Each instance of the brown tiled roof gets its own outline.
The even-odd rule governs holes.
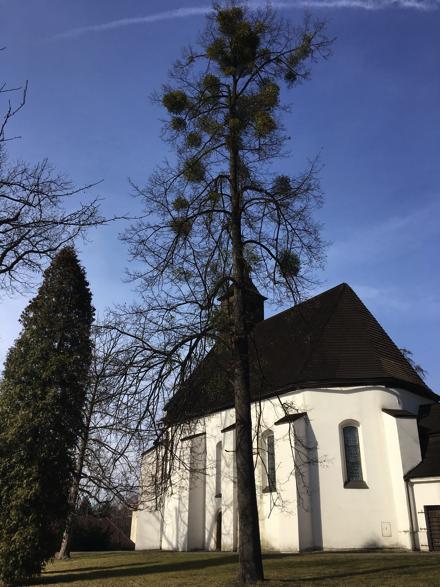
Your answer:
[[[336,386],[369,385],[380,385],[404,388],[429,399],[438,399],[419,376],[377,321],[350,287],[344,283],[257,324],[252,334],[250,355],[252,396],[254,400],[294,389]],[[175,409],[179,412],[186,411],[189,416],[197,416],[233,406],[233,390],[228,376],[232,369],[230,355],[214,349],[208,355],[190,379],[185,389],[181,389],[169,406],[169,416]]]

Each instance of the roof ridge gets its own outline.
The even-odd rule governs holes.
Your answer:
[[[343,282],[329,289],[319,293],[298,303],[291,306],[281,311],[266,318],[261,322],[256,325],[265,323],[273,319],[278,318],[284,314],[298,309],[302,306],[319,298],[328,294],[333,291],[339,288],[347,288],[353,291],[351,287],[345,282]]]

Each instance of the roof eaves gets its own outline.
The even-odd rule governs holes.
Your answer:
[[[391,416],[395,418],[417,418],[417,414],[412,413],[405,410],[395,409],[382,409],[382,412],[386,413]]]
[[[221,433],[223,433],[234,430],[236,428],[236,424],[235,422],[221,430]]]
[[[286,423],[291,423],[307,415],[307,412],[302,412],[300,413],[288,414],[283,417],[273,424],[277,426]]]
[[[158,448],[159,443],[154,443],[153,445],[141,453],[141,458],[142,458],[153,451],[154,450]]]
[[[181,442],[194,439],[194,438],[199,437],[207,434],[205,433],[207,432],[199,432],[201,433],[197,433],[181,438],[180,440]]]
[[[377,378],[344,379],[340,378],[328,380],[309,380],[305,381],[293,382],[260,395],[252,399],[252,403],[287,393],[309,389],[311,390],[316,389],[339,387],[376,386],[405,389],[425,398],[439,401],[439,396],[427,387],[420,387],[405,381],[379,377]],[[209,408],[205,411],[198,412],[189,417],[192,420],[204,417],[230,409],[234,407],[234,402],[228,402],[217,406]]]
[[[413,479],[427,478],[440,477],[440,467],[433,468],[433,464],[422,461],[403,476],[406,481]]]

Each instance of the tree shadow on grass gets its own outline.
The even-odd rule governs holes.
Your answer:
[[[193,554],[189,554],[186,558],[173,561],[172,555],[165,561],[152,560],[143,562],[135,561],[131,564],[124,564],[100,567],[98,562],[95,566],[81,567],[74,569],[51,570],[44,573],[44,575],[32,584],[37,585],[45,585],[83,581],[93,581],[124,577],[130,577],[161,573],[169,573],[195,571],[238,563],[238,554],[213,555],[201,558],[192,558]],[[273,553],[265,555],[263,559],[278,559],[293,556],[289,554]]]
[[[43,575],[62,575],[66,573],[79,573],[87,571],[92,571],[100,569],[103,570],[121,568],[127,568],[134,567],[140,565],[146,565],[165,564],[163,560],[158,560],[152,559],[148,561],[139,561],[139,559],[135,560],[131,563],[124,563],[108,565],[100,565],[101,557],[99,557],[99,562],[97,562],[93,565],[89,566],[81,566],[69,568],[61,569],[45,570]],[[78,559],[73,559],[73,562],[77,562]]]
[[[73,569],[53,570],[47,572],[37,581],[33,585],[47,585],[59,583],[88,582],[100,581],[104,584],[112,579],[133,577],[163,573],[186,573],[211,568],[215,572],[215,568],[238,563],[238,554],[213,554],[209,556],[198,557],[197,553],[188,553],[184,557],[180,552],[176,561],[171,553],[167,553],[166,558],[158,556],[146,561],[139,561],[138,557],[132,563],[100,567],[98,559],[96,565]],[[310,572],[310,565],[320,568],[330,565],[327,559],[315,560],[311,558],[306,561],[292,561],[296,568],[296,574],[287,578],[272,577],[275,582],[297,585],[327,581],[336,581],[340,584],[357,577],[378,577],[382,573],[387,573],[395,571],[409,575],[433,570],[440,569],[439,560],[432,560],[420,566],[415,564],[409,565],[402,564],[390,566],[382,566],[378,560],[378,568],[358,570],[351,568],[337,568],[334,573],[329,569],[323,569],[323,574],[312,576],[307,576]],[[292,554],[273,553],[264,555],[264,560],[275,559],[292,558]],[[340,561],[343,566],[351,564],[347,561]],[[291,573],[293,569],[289,569],[286,574]],[[104,560],[108,560],[109,556],[104,556]],[[268,568],[268,579],[271,573]]]
[[[198,570],[211,567],[216,567],[236,563],[238,559],[236,555],[220,557],[178,561],[174,562],[171,560],[157,564],[149,562],[141,563],[137,562],[132,564],[122,565],[116,565],[112,567],[98,568],[97,567],[79,568],[75,570],[71,569],[56,572],[51,576],[47,574],[43,575],[37,584],[46,585],[57,583],[65,583],[81,581],[89,581],[102,580],[123,577],[135,577],[133,576],[170,572],[181,572]]]
[[[343,573],[337,572],[331,574],[308,577],[303,575],[289,578],[278,578],[275,580],[281,583],[295,584],[299,584],[301,585],[310,582],[310,583],[323,581],[327,580],[344,579],[366,576],[376,575],[382,573],[386,573],[390,571],[400,571],[406,574],[413,572],[425,571],[429,569],[440,569],[438,562],[437,564],[424,564],[423,567],[412,565],[406,565],[390,566],[374,569],[366,569],[359,571],[352,570]]]

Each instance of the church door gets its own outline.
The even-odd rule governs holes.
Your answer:
[[[434,551],[440,551],[440,505],[435,505],[433,506],[426,506],[424,507],[427,525],[428,537],[429,550]]]

